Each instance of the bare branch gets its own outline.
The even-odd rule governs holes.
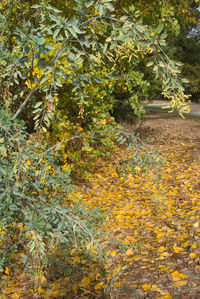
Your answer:
[[[48,152],[54,149],[58,146],[71,140],[83,138],[87,138],[92,136],[98,134],[106,132],[120,133],[121,134],[126,135],[130,137],[134,136],[136,138],[133,134],[129,133],[119,130],[102,130],[94,132],[84,135],[77,135],[66,139],[56,144],[48,149],[44,152],[41,154],[44,155]],[[137,139],[138,140],[139,140],[138,136]]]

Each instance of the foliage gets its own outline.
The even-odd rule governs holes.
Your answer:
[[[20,261],[27,273],[34,273],[37,281],[41,283],[44,279],[44,274],[48,275],[48,272],[55,263],[59,266],[59,274],[66,273],[71,273],[73,266],[67,259],[76,252],[76,248],[78,248],[78,252],[82,254],[86,260],[92,257],[92,253],[88,244],[98,244],[97,235],[95,229],[102,220],[103,215],[101,210],[95,209],[87,211],[82,203],[77,197],[75,201],[69,200],[66,205],[63,199],[72,189],[69,167],[67,167],[65,159],[62,160],[62,144],[77,138],[86,140],[92,138],[93,132],[89,135],[75,136],[62,141],[47,149],[47,145],[42,134],[30,135],[26,132],[24,125],[21,121],[13,120],[6,111],[0,110],[0,140],[1,144],[0,149],[1,158],[0,183],[0,189],[1,195],[0,200],[1,237],[0,241],[2,245],[0,253],[1,273],[8,267],[15,265],[17,255],[20,250],[23,252]],[[116,135],[116,139],[121,144],[129,141],[128,151],[138,143],[138,149],[141,147],[138,142],[138,139],[132,134],[121,131],[112,130]],[[123,159],[125,164],[130,165],[130,161]],[[130,169],[126,170],[127,175],[134,170]],[[95,135],[99,135],[101,132],[95,132]],[[60,250],[62,254],[56,254]],[[100,253],[99,258],[104,257]],[[12,243],[11,252],[9,249]],[[141,162],[145,162],[144,158]]]
[[[112,114],[120,98],[124,102],[128,102],[137,117],[141,118],[143,114],[143,99],[151,88],[152,76],[148,77],[147,73],[152,72],[161,85],[163,96],[171,100],[172,108],[178,107],[180,114],[188,109],[185,102],[188,98],[182,85],[186,81],[179,75],[181,64],[169,58],[165,50],[167,43],[167,35],[172,24],[173,31],[178,30],[173,5],[163,7],[160,0],[157,10],[162,17],[159,23],[157,13],[150,18],[151,7],[149,5],[146,13],[142,13],[140,1],[138,6],[129,5],[129,0],[123,12],[112,0],[100,1],[77,0],[65,2],[61,1],[33,1],[4,0],[0,5],[0,98],[1,102],[0,119],[0,153],[1,157],[0,178],[0,245],[0,271],[8,276],[10,267],[19,265],[36,280],[37,290],[51,280],[66,275],[66,281],[74,292],[83,292],[86,296],[91,288],[95,295],[105,291],[110,295],[113,291],[113,286],[125,268],[120,265],[118,268],[103,263],[116,255],[115,250],[106,254],[111,241],[105,241],[100,230],[105,211],[112,207],[106,203],[86,205],[80,194],[73,196],[71,178],[78,184],[83,173],[85,178],[89,179],[88,168],[92,172],[103,160],[99,159],[99,155],[118,161],[114,166],[130,180],[147,175],[155,183],[158,158],[155,152],[132,134],[121,131]],[[121,159],[114,150],[118,141],[124,150],[126,145],[126,151]],[[125,179],[112,169],[114,175],[120,182]],[[126,256],[132,256],[133,248],[126,248]],[[59,297],[57,293],[46,297]],[[50,272],[58,272],[51,276]]]
[[[176,48],[176,53],[174,50],[174,58],[180,60],[183,64],[183,66],[182,75],[189,80],[187,84],[185,84],[185,88],[187,92],[188,93],[192,95],[192,100],[197,101],[200,94],[199,83],[199,76],[198,76],[200,65],[200,45],[198,40],[198,36],[195,37],[191,36],[191,28],[187,29],[188,30],[181,31],[180,35],[175,39],[174,44]]]
[[[24,254],[23,258],[27,267],[31,265],[37,267],[41,270],[43,266],[49,263],[48,256],[56,248],[61,247],[64,253],[72,244],[78,242],[77,235],[85,240],[93,238],[91,234],[87,229],[87,218],[77,213],[77,208],[70,205],[63,207],[63,196],[72,190],[69,170],[64,170],[60,167],[56,156],[48,152],[43,155],[44,147],[41,135],[35,136],[28,136],[26,132],[23,124],[18,121],[13,121],[7,112],[0,110],[0,139],[1,143],[0,152],[1,156],[0,179],[0,188],[1,198],[0,204],[1,244],[0,259],[1,271],[3,271],[3,266],[8,265],[12,260],[13,255],[18,251],[19,247],[23,248]],[[13,250],[8,250],[12,241]]]
[[[30,13],[35,13],[37,17],[35,23],[28,21],[19,25],[11,37],[12,41],[12,62],[5,58],[5,54],[2,54],[3,67],[1,68],[2,86],[2,94],[4,95],[6,90],[12,94],[11,88],[15,93],[13,100],[9,105],[11,110],[18,108],[14,118],[28,105],[31,114],[36,123],[36,127],[48,126],[53,117],[55,109],[60,108],[62,113],[66,113],[70,122],[74,122],[74,118],[78,118],[84,127],[93,126],[95,115],[100,120],[107,118],[115,102],[113,94],[116,79],[119,88],[127,92],[127,97],[139,118],[141,113],[136,107],[145,94],[149,83],[143,79],[143,74],[140,69],[140,62],[149,57],[148,66],[152,65],[156,76],[162,76],[161,81],[165,96],[171,98],[172,93],[182,90],[180,82],[177,78],[178,69],[176,63],[167,58],[163,50],[167,34],[162,23],[155,27],[144,25],[142,15],[133,5],[128,12],[131,17],[121,17],[117,18],[113,16],[114,8],[111,1],[95,2],[91,1],[87,5],[78,0],[74,8],[74,14],[72,19],[64,18],[60,11],[44,3],[32,6]],[[3,42],[1,52],[10,55],[9,47],[4,36],[2,36]],[[184,96],[177,97],[175,103],[179,107]],[[72,114],[69,107],[74,107]],[[7,104],[8,98],[3,97]]]
[[[91,1],[86,4],[85,1],[77,0],[64,11],[61,4],[57,5],[60,10],[44,2],[32,6],[26,2],[18,3],[17,10],[23,17],[23,8],[30,17],[24,16],[23,23],[14,13],[16,8],[12,11],[12,1],[2,6],[2,25],[9,16],[9,21],[2,34],[0,74],[1,80],[1,97],[7,110],[13,114],[13,119],[19,117],[25,121],[29,132],[32,132],[34,127],[45,132],[47,127],[51,126],[47,134],[51,143],[55,143],[80,134],[82,129],[86,134],[91,131],[102,131],[107,128],[107,133],[102,133],[96,144],[93,140],[87,140],[88,144],[85,148],[85,142],[72,143],[70,148],[63,148],[63,154],[69,169],[73,171],[73,175],[85,176],[90,162],[101,153],[100,146],[113,148],[115,138],[109,130],[118,128],[113,117],[118,106],[121,114],[121,106],[128,102],[134,114],[140,119],[144,113],[143,100],[152,88],[152,81],[157,82],[159,77],[159,89],[163,90],[163,96],[171,100],[173,108],[177,107],[180,113],[188,110],[183,101],[189,98],[183,93],[184,78],[178,77],[180,64],[168,58],[164,50],[166,45],[167,31],[162,23],[145,25],[145,15],[134,6],[126,7],[126,16],[115,16],[115,8],[111,0],[101,2]],[[11,28],[15,22],[17,30],[11,30]]]

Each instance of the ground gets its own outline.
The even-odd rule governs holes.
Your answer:
[[[110,160],[97,160],[93,168],[93,173],[88,182],[87,186],[78,187],[76,195],[81,197],[84,205],[90,209],[99,206],[104,211],[109,211],[102,225],[96,228],[101,233],[101,244],[106,253],[104,276],[94,267],[84,273],[79,283],[73,285],[74,294],[64,285],[69,279],[61,277],[47,286],[41,286],[38,293],[33,291],[29,292],[26,288],[26,281],[14,279],[7,271],[4,280],[3,298],[120,298],[125,299],[156,298],[171,299],[169,298],[192,299],[200,298],[200,173],[199,169],[200,155],[200,119],[188,117],[184,119],[178,116],[160,113],[147,116],[147,120],[138,126],[125,124],[126,131],[138,132],[143,141],[148,137],[152,146],[156,149],[161,151],[159,159],[163,162],[157,170],[143,174],[141,166],[135,165],[136,174],[128,175],[127,179],[120,178],[117,168],[121,153],[119,149]],[[85,262],[76,255],[73,260],[77,266]],[[98,253],[98,248],[94,244],[93,249],[94,258]],[[78,291],[80,286],[82,291]],[[103,294],[103,289],[107,291]]]
[[[129,177],[127,181],[120,181],[114,172],[112,163],[103,166],[95,174],[90,181],[91,187],[90,193],[82,197],[94,207],[101,202],[104,208],[112,208],[104,226],[109,237],[113,239],[113,246],[110,250],[110,266],[114,263],[116,268],[126,268],[113,287],[113,298],[200,298],[200,175],[199,169],[200,153],[200,120],[191,118],[181,119],[177,115],[161,114],[150,115],[137,131],[143,139],[150,138],[150,143],[157,149],[161,150],[161,155],[165,160],[165,165],[160,171],[160,178],[156,182],[147,177],[140,175],[133,177]],[[135,132],[136,127],[129,125],[126,130]],[[119,247],[120,241],[124,246]]]

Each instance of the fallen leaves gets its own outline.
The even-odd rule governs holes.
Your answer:
[[[168,292],[161,290],[157,285],[153,284],[151,287],[151,291],[160,293],[162,296],[169,296]]]
[[[178,281],[184,279],[186,279],[188,276],[184,274],[177,272],[179,271],[175,271],[171,273],[172,278],[174,281]]]
[[[161,167],[158,180],[152,173],[145,176],[141,174],[141,166],[135,165],[136,175],[129,174],[127,178],[120,178],[113,162],[119,161],[122,153],[121,149],[117,150],[110,161],[98,160],[96,170],[90,178],[90,192],[86,192],[80,188],[77,193],[77,197],[81,197],[84,206],[88,209],[99,208],[102,212],[107,211],[104,221],[97,229],[100,234],[100,241],[105,257],[103,262],[104,270],[103,275],[99,271],[95,259],[98,260],[99,248],[95,243],[89,243],[84,246],[92,253],[94,263],[89,265],[76,249],[71,250],[71,256],[68,261],[73,265],[76,271],[81,267],[84,275],[79,277],[76,282],[71,283],[71,290],[75,293],[80,290],[86,293],[91,292],[98,294],[111,285],[116,288],[119,293],[123,291],[125,295],[139,291],[142,299],[144,293],[160,299],[171,299],[179,295],[180,289],[189,294],[192,288],[196,292],[200,292],[198,285],[198,276],[200,272],[199,260],[200,242],[199,216],[200,210],[200,192],[196,188],[200,180],[198,157],[194,160],[194,152],[199,146],[197,133],[193,136],[190,129],[186,130],[187,121],[181,121],[176,125],[170,127],[173,134],[169,137],[165,128],[166,122],[162,121],[165,125],[160,125],[157,133],[149,137],[155,138],[154,143],[157,148],[162,150],[162,154],[166,161],[165,165]],[[43,286],[36,291],[44,298],[55,298],[60,294],[59,290],[63,288],[62,284],[70,285],[70,277],[62,277],[60,285],[54,282],[48,288]],[[8,283],[4,290],[4,295],[18,299],[17,286]],[[5,279],[10,279],[10,267],[4,269]],[[76,203],[76,197],[70,200]],[[185,141],[187,133],[188,141]],[[194,124],[199,127],[199,123]]]
[[[175,287],[181,287],[187,284],[187,281],[185,280],[179,280],[181,281],[176,281],[174,284]]]
[[[194,224],[194,228],[199,228],[199,222],[195,222]]]
[[[190,253],[189,256],[191,256],[189,257],[193,259],[197,257],[197,254],[195,253]]]
[[[131,249],[128,249],[126,252],[127,257],[128,256],[132,256],[134,253],[135,252]]]
[[[143,284],[142,287],[143,290],[146,291],[151,290],[152,284]]]

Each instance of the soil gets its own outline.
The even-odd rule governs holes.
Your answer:
[[[171,281],[170,273],[166,273],[165,280],[156,268],[152,275],[144,263],[143,267],[134,266],[130,271],[129,277],[124,285],[116,294],[116,298],[128,299],[153,298],[159,298],[168,299],[172,298],[181,299],[196,299],[200,298],[200,231],[199,227],[200,223],[200,208],[195,215],[194,220],[194,225],[198,226],[197,230],[197,235],[192,233],[193,229],[191,225],[191,242],[198,242],[197,258],[196,260],[188,259],[188,257],[176,252],[168,259],[173,265],[173,271],[179,271],[187,275],[188,284],[176,288]],[[200,160],[200,118],[196,118],[189,116],[184,119],[177,115],[166,113],[156,113],[146,116],[145,121],[138,126],[129,125],[125,125],[127,131],[132,131],[136,130],[144,140],[147,136],[150,140],[150,143],[156,148],[161,149],[163,153],[169,153],[170,152],[175,156],[176,162],[172,161],[172,169],[176,167],[175,164],[184,161],[187,163],[189,169],[191,165],[197,165],[197,170]],[[138,276],[142,285],[146,279],[147,284],[156,277],[160,283],[161,289],[164,289],[169,295],[164,294],[157,292],[146,292],[140,288],[134,290],[129,286],[134,284],[134,276],[138,282]],[[199,194],[200,190],[200,176],[198,171],[193,173],[192,174],[192,169],[187,174],[187,179],[194,183],[196,190],[195,192],[192,186],[189,192],[185,197],[189,209],[195,209],[195,206],[190,205],[189,200],[193,201],[193,195]],[[173,169],[174,181],[172,177],[172,183],[175,189],[179,183],[176,179],[177,172]],[[175,211],[173,223],[177,225],[180,220]],[[193,111],[200,108],[200,104],[193,104]],[[179,192],[177,200],[181,200],[181,196],[185,196]],[[187,247],[188,253],[192,251],[191,247]],[[188,219],[183,219],[186,224]],[[181,225],[179,228],[181,233]],[[187,172],[186,166],[185,173]],[[185,182],[187,185],[188,181]]]

